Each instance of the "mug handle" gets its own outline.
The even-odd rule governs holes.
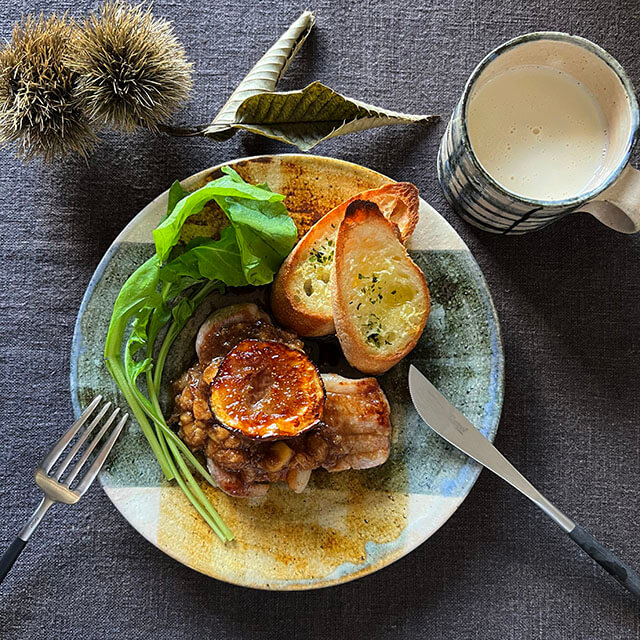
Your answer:
[[[579,211],[590,213],[603,224],[619,232],[630,234],[640,231],[640,171],[628,164],[614,184],[604,191],[594,200],[582,206]]]

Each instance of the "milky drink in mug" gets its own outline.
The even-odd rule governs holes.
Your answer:
[[[598,103],[585,86],[566,73],[538,65],[529,65],[507,71],[484,85],[470,104],[467,116],[468,133],[474,153],[483,167],[499,184],[520,196],[545,200],[560,200],[588,190],[595,180],[604,161],[608,144],[606,122]]]
[[[474,72],[452,117],[441,145],[438,164],[439,177],[447,199],[466,220],[488,231],[507,233],[524,233],[541,227],[568,213],[578,210],[589,211],[606,224],[621,231],[632,232],[640,229],[640,174],[627,164],[638,126],[638,109],[630,82],[615,60],[594,44],[577,37],[554,33],[540,33],[519,37],[489,55]]]

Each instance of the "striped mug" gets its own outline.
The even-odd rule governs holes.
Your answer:
[[[640,172],[628,163],[640,127],[638,105],[631,82],[618,62],[602,48],[583,38],[556,32],[539,32],[520,36],[505,43],[486,56],[473,72],[447,126],[438,154],[438,178],[446,198],[458,214],[469,223],[489,232],[507,234],[521,234],[539,229],[570,213],[587,211],[612,229],[625,233],[640,232]]]

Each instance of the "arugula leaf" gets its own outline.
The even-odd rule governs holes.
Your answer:
[[[221,171],[225,174],[231,177],[235,182],[245,183],[245,182],[237,171],[230,166],[226,165],[226,166],[221,167]],[[263,183],[258,185],[252,185],[261,189],[265,188],[266,184],[267,183]]]
[[[284,200],[285,196],[245,182],[234,170],[228,167],[223,167],[222,170],[225,175],[209,183],[179,200],[171,212],[153,232],[157,256],[161,262],[168,258],[172,248],[176,245],[180,237],[180,233],[185,221],[191,216],[200,212],[208,201],[229,196],[254,200],[264,202],[279,202]]]
[[[238,245],[235,231],[233,227],[226,227],[222,232],[219,240],[200,240],[189,244],[186,251],[163,267],[160,272],[160,278],[165,281],[177,284],[187,278],[196,281],[200,279],[219,280],[230,286],[246,286],[248,282],[244,274],[240,251]]]
[[[144,340],[142,336],[142,321],[139,322],[138,333],[134,338],[134,343],[130,346],[125,345],[125,362],[123,362],[121,353],[124,336],[129,321],[145,307],[153,308],[162,300],[158,290],[160,263],[155,254],[142,265],[127,279],[117,297],[110,322],[105,343],[104,356],[107,368],[125,397],[153,451],[167,479],[171,480],[174,476],[160,443],[147,419],[140,393],[136,386],[136,379],[143,370],[147,370],[152,365],[144,363],[139,367],[134,364],[131,349],[139,350]]]
[[[195,305],[189,298],[185,298],[172,308],[172,316],[176,325],[177,331],[181,330],[189,319],[193,314],[195,310]]]
[[[175,181],[171,186],[169,190],[168,197],[167,216],[169,216],[173,211],[177,203],[182,199],[187,196],[189,192],[183,189],[179,181]]]
[[[297,230],[295,224],[288,214],[285,205],[281,202],[261,202],[231,197],[216,200],[229,218],[234,229],[240,254],[243,271],[248,283],[255,286],[263,285],[271,282],[281,263],[294,246],[297,238]]]
[[[145,306],[155,306],[160,300],[160,296],[157,290],[159,281],[160,262],[155,254],[144,263],[127,279],[117,297],[112,314],[107,336],[106,351],[112,346],[109,341],[109,335],[115,335],[114,331],[117,326],[126,325],[129,320]]]
[[[147,346],[148,342],[147,327],[153,308],[151,307],[144,307],[136,316],[133,323],[132,331],[126,345],[124,359],[125,371],[132,385],[134,385],[140,374],[150,369],[152,365],[152,361],[150,357],[140,360],[134,359],[135,354]]]
[[[185,192],[177,181],[170,188],[166,217],[153,233],[157,252],[126,280],[115,302],[106,340],[104,354],[107,367],[129,404],[167,479],[175,479],[189,500],[222,541],[231,540],[233,536],[199,486],[192,474],[192,468],[211,483],[211,476],[166,423],[159,400],[163,371],[170,349],[178,335],[203,300],[214,291],[223,291],[225,286],[261,285],[271,281],[278,268],[295,243],[297,231],[282,202],[284,196],[271,192],[267,185],[249,185],[232,168],[224,167],[223,176],[192,193]],[[166,262],[179,240],[182,226],[187,218],[201,210],[209,200],[215,200],[232,223],[223,230],[219,239],[198,239],[189,243],[179,255]],[[146,389],[138,380],[143,372]],[[131,332],[125,341],[125,335],[131,322]],[[160,346],[156,344],[166,326]]]

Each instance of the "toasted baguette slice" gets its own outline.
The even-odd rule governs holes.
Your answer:
[[[398,237],[397,230],[381,213],[375,203],[359,200],[351,203],[348,207],[337,236],[334,268],[331,281],[332,291],[332,307],[337,336],[345,356],[350,364],[364,373],[377,374],[385,372],[409,353],[422,334],[430,309],[430,297],[424,274],[411,259]]]
[[[355,200],[366,200],[376,203],[384,215],[396,225],[403,241],[411,235],[418,221],[419,198],[417,188],[409,183],[392,183],[379,188],[363,192],[341,204],[323,216],[305,235],[288,256],[277,274],[272,290],[271,303],[273,314],[280,325],[293,330],[301,336],[322,336],[334,333],[330,287],[330,275],[332,270],[336,236],[341,222],[350,203]]]

